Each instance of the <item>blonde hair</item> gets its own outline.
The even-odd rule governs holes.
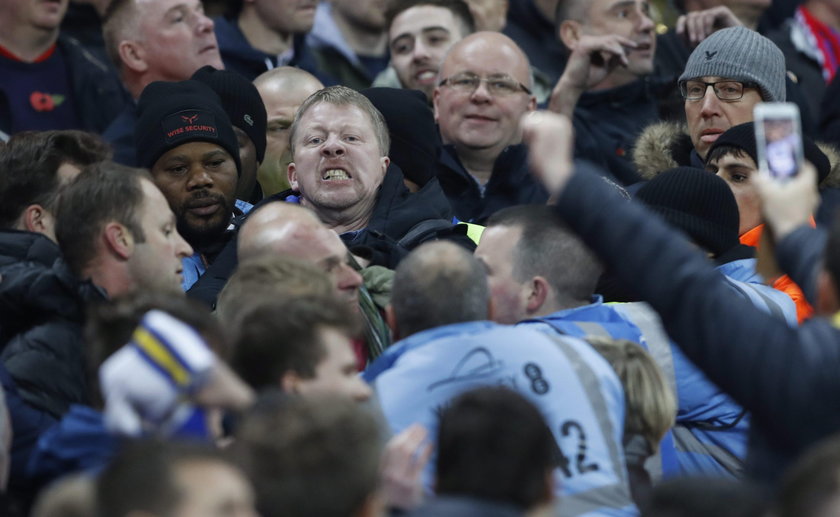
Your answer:
[[[643,435],[654,450],[665,434],[674,425],[677,408],[676,398],[658,365],[643,347],[629,340],[598,337],[589,337],[585,339],[609,362],[618,375],[624,388],[626,405],[625,434],[633,433]]]

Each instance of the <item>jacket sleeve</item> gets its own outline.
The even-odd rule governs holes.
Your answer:
[[[824,347],[825,337],[836,339],[836,332],[822,320],[797,330],[761,311],[748,302],[732,295],[719,272],[676,232],[639,205],[622,201],[593,173],[578,169],[558,200],[557,211],[604,263],[659,312],[668,332],[691,360],[707,374],[709,378],[751,412],[764,429],[772,429],[775,439],[802,438],[801,428],[814,411],[827,410],[831,398],[837,395],[837,382],[828,378],[827,369],[836,370],[840,357],[835,347]]]
[[[803,291],[808,302],[813,305],[816,303],[817,294],[816,283],[820,259],[826,244],[827,237],[826,231],[820,228],[813,228],[808,225],[802,225],[779,242],[776,247],[776,255],[780,266]]]

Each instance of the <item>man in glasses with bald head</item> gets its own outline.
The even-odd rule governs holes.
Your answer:
[[[445,146],[440,157],[439,180],[458,218],[463,221],[481,222],[498,210],[511,205],[546,202],[547,194],[531,178],[526,165],[526,151],[520,143],[519,119],[526,113],[536,108],[536,101],[531,92],[532,81],[528,59],[514,42],[500,33],[478,32],[463,39],[452,47],[442,63],[433,97],[435,114]]]

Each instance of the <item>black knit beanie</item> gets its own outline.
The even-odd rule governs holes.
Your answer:
[[[716,148],[724,146],[737,148],[742,150],[750,156],[756,164],[758,164],[757,149],[754,131],[755,127],[754,122],[748,122],[733,127],[722,133],[709,149],[709,157]],[[819,185],[829,174],[831,167],[830,161],[827,157],[811,139],[803,134],[803,154],[805,159],[813,164],[817,170]]]
[[[138,162],[142,167],[151,168],[161,156],[170,150],[183,144],[195,141],[204,141],[218,144],[230,154],[236,164],[237,172],[241,174],[241,166],[237,139],[229,119],[221,105],[219,97],[205,84],[192,80],[177,82],[158,81],[150,84],[142,91],[137,108],[138,119],[135,128],[135,139]]]
[[[391,161],[398,165],[407,179],[422,187],[431,179],[436,176],[438,153],[440,147],[439,134],[435,124],[433,113],[429,106],[425,95],[417,90],[376,87],[360,90],[383,115],[389,130],[391,142],[389,154]]]
[[[668,223],[686,233],[697,244],[717,256],[739,245],[739,212],[735,198],[726,182],[715,175],[698,168],[686,167],[678,167],[661,173],[647,183],[637,192],[636,197],[655,212],[660,214]]]
[[[246,133],[255,146],[257,162],[263,162],[266,146],[267,115],[263,101],[256,87],[245,78],[236,72],[216,69],[210,65],[206,65],[195,72],[192,78],[207,85],[217,93],[232,124]]]

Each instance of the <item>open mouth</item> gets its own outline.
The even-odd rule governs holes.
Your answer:
[[[422,70],[415,74],[415,79],[420,83],[426,84],[434,82],[437,76],[437,70]]]
[[[345,170],[341,169],[327,169],[322,175],[322,180],[326,181],[347,180],[351,179],[351,177]]]

